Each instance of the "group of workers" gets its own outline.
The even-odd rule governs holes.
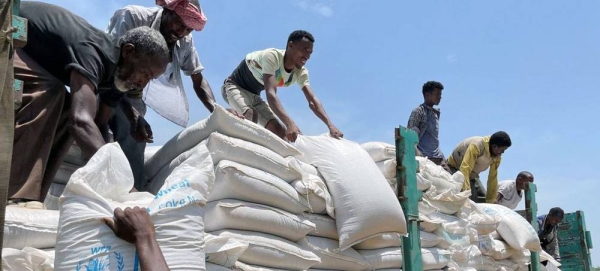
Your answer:
[[[205,26],[207,19],[197,0],[156,0],[157,7],[127,6],[115,12],[105,32],[94,27],[84,19],[61,7],[46,3],[21,1],[20,16],[28,20],[28,41],[25,47],[16,49],[13,59],[15,78],[24,81],[23,92],[15,102],[15,131],[9,188],[9,205],[31,208],[44,208],[43,201],[68,150],[75,141],[87,159],[107,142],[118,141],[129,161],[134,175],[135,189],[144,192],[146,185],[143,164],[144,148],[153,140],[152,131],[144,116],[148,106],[164,117],[185,128],[189,118],[188,104],[180,72],[191,78],[196,95],[210,113],[217,106],[212,89],[202,74],[203,68],[193,42],[191,31],[201,31]],[[284,50],[272,48],[248,53],[224,81],[221,90],[222,98],[231,106],[227,110],[236,115],[262,125],[283,139],[294,142],[301,131],[283,107],[277,94],[277,88],[297,84],[302,90],[310,108],[327,126],[332,137],[340,139],[344,135],[332,122],[310,86],[309,73],[305,66],[313,51],[314,38],[308,31],[298,30],[290,33]],[[532,173],[520,172],[516,181],[497,183],[497,173],[502,153],[512,144],[509,135],[501,131],[489,136],[472,137],[461,142],[447,159],[440,149],[438,136],[440,110],[434,107],[440,103],[443,86],[440,82],[429,81],[423,87],[424,102],[412,111],[408,124],[419,136],[418,152],[451,173],[459,171],[465,176],[463,190],[472,190],[471,199],[477,202],[498,203],[514,209],[521,199],[525,183],[534,181]],[[104,221],[120,237],[137,245],[143,271],[167,268],[157,246],[151,221],[143,209],[116,209],[114,218],[108,218]],[[540,238],[543,244],[556,244],[556,226],[564,214],[554,209],[546,216],[540,217]],[[479,174],[490,167],[486,191],[479,179]],[[259,95],[266,91],[266,103]]]
[[[450,156],[446,159],[440,148],[439,129],[440,109],[435,107],[440,103],[444,87],[440,82],[428,81],[422,87],[424,102],[412,111],[408,121],[407,127],[417,133],[419,141],[416,147],[417,155],[425,157],[452,174],[460,171],[464,177],[462,191],[471,190],[470,199],[477,203],[492,203],[499,204],[514,210],[522,199],[527,183],[534,182],[534,176],[529,172],[525,171],[519,172],[515,180],[498,182],[498,169],[501,162],[501,156],[512,144],[510,137],[505,131],[499,131],[489,136],[475,136],[467,138],[457,145]],[[564,216],[564,211],[558,207],[554,207],[546,214],[537,217],[539,229],[538,234],[542,248],[556,260],[560,261],[557,236],[558,226]],[[480,181],[479,174],[489,168],[487,190]]]

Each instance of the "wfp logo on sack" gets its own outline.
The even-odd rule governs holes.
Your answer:
[[[110,253],[111,246],[100,246],[91,248],[91,254],[92,258],[86,261],[85,260],[79,261],[76,267],[75,271],[110,271],[112,270],[121,271],[125,270],[125,261],[121,253],[116,252]],[[133,266],[135,271],[139,271],[139,260],[136,253],[135,253]],[[116,268],[110,269],[110,259],[111,255],[114,255],[114,260],[116,264]]]

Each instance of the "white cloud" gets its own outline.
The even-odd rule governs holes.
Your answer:
[[[328,18],[333,16],[333,10],[330,5],[312,0],[302,0],[296,3],[302,9],[316,13],[324,17]]]

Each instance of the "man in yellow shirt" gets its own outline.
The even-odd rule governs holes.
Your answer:
[[[486,202],[489,203],[494,203],[497,195],[498,186],[497,173],[498,168],[501,162],[501,156],[507,148],[511,146],[511,140],[508,134],[503,131],[499,131],[490,136],[477,136],[468,138],[462,141],[454,150],[448,159],[447,163],[452,174],[458,171],[462,172],[464,176],[463,191],[467,190],[471,190],[471,200],[480,203]],[[478,174],[490,168],[487,185],[487,193],[479,178]]]

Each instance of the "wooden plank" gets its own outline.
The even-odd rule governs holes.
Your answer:
[[[27,19],[17,16],[12,15],[12,26],[16,28],[16,32],[13,32],[12,36],[13,40],[13,46],[16,48],[21,48],[25,46],[27,42]]]

